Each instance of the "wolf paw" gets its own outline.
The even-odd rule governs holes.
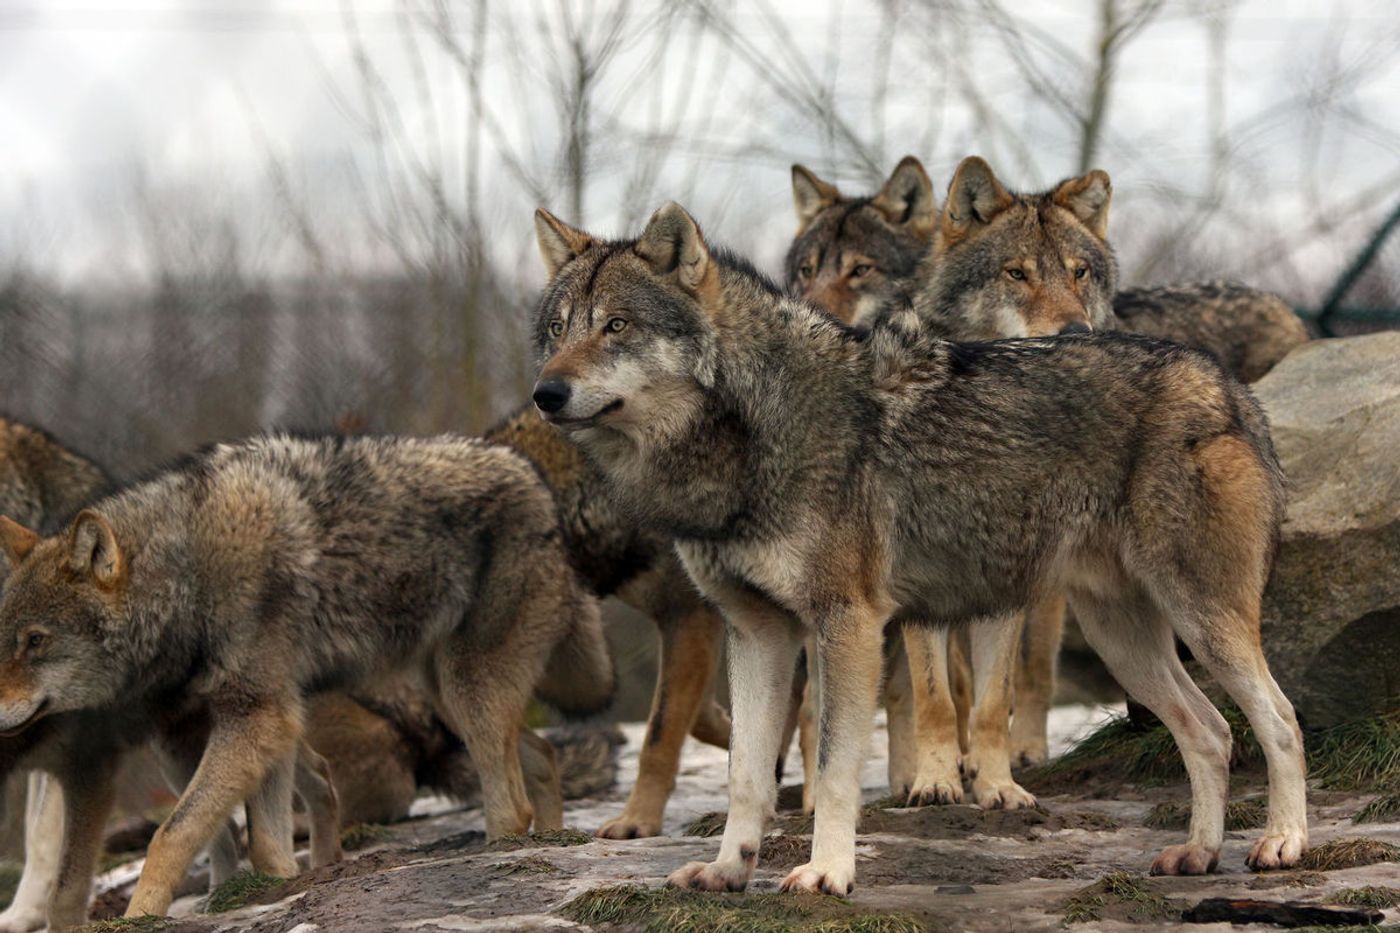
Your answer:
[[[1219,850],[1192,844],[1183,844],[1167,847],[1157,856],[1151,867],[1150,874],[1155,875],[1204,875],[1214,870],[1219,860]]]
[[[1294,866],[1307,849],[1307,836],[1305,831],[1296,830],[1268,833],[1255,842],[1245,862],[1251,870],[1260,871]]]
[[[854,864],[853,859],[850,865],[837,868],[824,868],[812,863],[801,865],[793,869],[781,884],[780,891],[786,893],[791,892],[804,893],[821,893],[839,896],[847,896],[854,887]]]
[[[963,789],[961,781],[955,775],[950,779],[918,780],[908,795],[907,805],[911,807],[921,807],[933,805],[945,805],[961,803],[963,798]]]
[[[620,840],[654,837],[662,834],[661,821],[630,817],[625,813],[605,823],[594,833],[598,838]]]
[[[42,929],[46,923],[46,907],[24,906],[12,907],[0,913],[0,933],[28,933],[32,931]]]
[[[1038,766],[1045,763],[1048,758],[1048,746],[1042,741],[1041,743],[1020,748],[1013,746],[1011,752],[1011,762],[1013,769],[1018,769]]]
[[[717,861],[712,863],[696,862],[688,863],[670,874],[667,879],[666,886],[716,892],[742,892],[748,884],[752,871],[752,866],[743,862],[731,863],[724,863]]]
[[[974,781],[973,788],[974,798],[978,806],[983,809],[1002,809],[1011,810],[1036,807],[1036,797],[1013,781],[1005,782],[986,782]]]

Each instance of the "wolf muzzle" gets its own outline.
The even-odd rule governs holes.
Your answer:
[[[562,379],[552,377],[541,380],[536,384],[532,396],[533,402],[540,411],[549,414],[558,413],[568,402],[571,395],[571,385]]]

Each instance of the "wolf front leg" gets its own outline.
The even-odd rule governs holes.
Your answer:
[[[713,609],[696,601],[686,612],[656,612],[660,646],[657,682],[639,761],[638,777],[621,815],[605,823],[596,833],[602,838],[627,839],[661,835],[665,806],[675,786],[682,748],[687,734],[692,732],[704,704],[713,706],[712,689],[724,620]],[[723,739],[728,739],[726,721]]]
[[[903,633],[913,689],[915,722],[916,776],[908,792],[908,806],[960,803],[964,797],[960,772],[960,750],[958,718],[950,682],[949,629],[906,623]]]
[[[250,798],[273,766],[294,753],[301,736],[302,718],[299,703],[268,699],[250,708],[240,705],[238,712],[216,709],[209,740],[199,765],[170,817],[157,831],[149,847],[146,862],[125,916],[165,915],[176,888],[196,853],[207,844],[238,802]]]
[[[1012,679],[1022,628],[1022,614],[1017,612],[998,619],[975,623],[969,631],[974,692],[970,731],[970,750],[964,761],[976,803],[984,809],[1016,809],[1036,806],[1035,797],[1012,779],[1008,745]]]
[[[730,595],[731,599],[720,599],[729,623],[728,648],[732,719],[731,747],[729,765],[729,812],[717,860],[710,863],[692,862],[669,875],[669,885],[715,891],[742,891],[747,885],[755,869],[763,832],[775,806],[777,787],[774,767],[779,750],[797,652],[803,633],[796,618],[759,597]]]
[[[1012,721],[1010,735],[1010,756],[1013,767],[1026,767],[1042,764],[1048,759],[1047,721],[1056,681],[1056,665],[1062,638],[1066,608],[1065,595],[1058,593],[1039,600],[1028,608],[1016,670]]]
[[[60,783],[41,771],[32,771],[28,774],[24,828],[25,860],[21,877],[11,904],[0,916],[0,933],[26,933],[45,927],[48,905],[58,871],[64,834],[63,799]]]
[[[782,884],[782,890],[821,892],[843,896],[853,888],[855,869],[855,838],[860,802],[859,770],[866,759],[879,690],[882,660],[882,633],[889,613],[865,603],[847,603],[820,621],[817,640],[819,684],[817,772],[815,786],[815,821],[811,861],[792,870]]]
[[[63,786],[63,842],[56,881],[48,907],[48,930],[61,931],[84,924],[86,918],[95,865],[102,842],[103,832],[114,799],[114,777],[118,760],[114,754],[99,761],[84,761],[81,767],[70,766],[57,778]]]

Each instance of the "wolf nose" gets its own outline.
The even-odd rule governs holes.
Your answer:
[[[555,378],[548,378],[536,383],[532,398],[538,409],[545,413],[550,414],[560,411],[567,403],[571,394],[571,388],[568,383],[561,379]]]
[[[1089,325],[1083,322],[1075,321],[1065,325],[1057,332],[1061,335],[1087,333],[1091,333],[1092,329]]]

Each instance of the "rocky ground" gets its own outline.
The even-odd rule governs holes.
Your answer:
[[[692,742],[668,816],[666,837],[613,843],[567,833],[548,839],[483,843],[479,810],[452,810],[443,800],[420,800],[415,819],[363,834],[366,844],[340,865],[314,872],[274,890],[238,892],[226,899],[236,902],[251,895],[251,904],[212,914],[199,896],[175,904],[179,930],[330,931],[422,930],[627,929],[1017,930],[1163,928],[1182,926],[1181,911],[1208,897],[1241,897],[1320,904],[1343,898],[1386,901],[1385,891],[1343,895],[1356,888],[1400,888],[1400,863],[1390,861],[1343,869],[1253,875],[1243,865],[1252,830],[1229,832],[1219,874],[1193,879],[1144,879],[1153,852],[1183,836],[1183,830],[1148,828],[1173,817],[1170,804],[1188,799],[1184,783],[1111,786],[1090,781],[1045,781],[1040,810],[987,813],[965,805],[920,810],[867,808],[859,841],[858,887],[846,904],[831,898],[773,896],[787,869],[806,858],[811,823],[792,810],[781,813],[763,852],[749,895],[668,894],[657,890],[668,872],[686,861],[714,856],[719,838],[685,834],[718,829],[721,819],[696,820],[725,808],[725,754]],[[1309,796],[1313,845],[1356,835],[1400,846],[1400,822],[1352,824],[1351,817],[1375,795],[1316,790]],[[566,823],[587,832],[616,812],[635,772],[640,726],[628,726],[617,787],[605,797],[572,802]],[[1052,730],[1059,749],[1113,712],[1107,708],[1057,708]],[[119,908],[140,864],[135,861],[104,874],[99,907]],[[872,804],[884,793],[885,747],[881,733],[863,779]],[[1239,780],[1233,796],[1246,799],[1263,789],[1259,776]],[[1400,910],[1389,909],[1389,922],[1400,920]]]

